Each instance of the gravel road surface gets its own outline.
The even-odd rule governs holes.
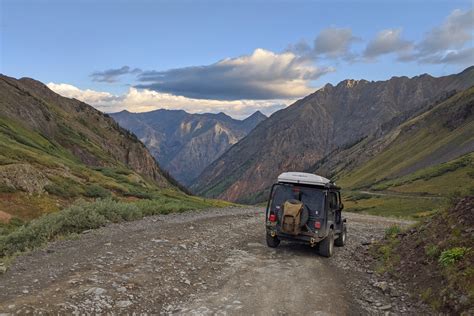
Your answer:
[[[345,213],[348,223],[348,242],[345,248],[336,248],[336,255],[330,259],[321,257],[309,246],[283,243],[275,250],[265,245],[264,208],[248,207],[243,208],[233,207],[150,217],[137,221],[111,225],[97,230],[86,232],[72,239],[56,241],[43,248],[18,257],[6,273],[0,276],[0,313],[22,314],[31,313],[79,314],[86,313],[131,313],[201,315],[364,315],[424,314],[426,310],[406,294],[403,285],[390,280],[383,280],[372,272],[367,250],[370,243],[383,236],[385,228],[394,224],[405,226],[411,222],[379,217]]]

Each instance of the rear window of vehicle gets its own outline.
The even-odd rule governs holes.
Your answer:
[[[321,215],[324,208],[324,191],[319,189],[308,187],[279,184],[274,187],[273,194],[270,206],[270,210],[274,212],[281,208],[286,201],[292,199],[299,200],[309,209],[310,213],[317,215]]]

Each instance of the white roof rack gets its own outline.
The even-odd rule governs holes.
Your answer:
[[[287,172],[280,174],[278,177],[278,182],[291,183],[297,183],[313,185],[320,185],[324,186],[326,184],[330,182],[330,180],[321,176],[309,173],[297,172]]]

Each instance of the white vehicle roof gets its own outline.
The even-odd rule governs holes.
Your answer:
[[[330,180],[321,176],[309,173],[297,172],[287,172],[280,174],[278,177],[278,182],[293,183],[297,183],[313,185],[320,185],[324,186],[326,184],[330,182]]]

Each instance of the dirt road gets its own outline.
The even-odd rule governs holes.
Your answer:
[[[220,209],[152,217],[137,221],[112,225],[82,234],[73,239],[54,242],[44,248],[19,257],[6,273],[0,276],[0,313],[77,313],[130,312],[158,314],[299,315],[350,315],[418,313],[420,309],[405,293],[402,285],[378,279],[370,269],[370,262],[365,261],[367,248],[371,241],[382,236],[385,228],[392,224],[407,225],[409,222],[347,213],[349,229],[347,247],[336,249],[336,255],[329,259],[318,256],[312,247],[282,243],[278,249],[267,248],[265,244],[262,207]]]

